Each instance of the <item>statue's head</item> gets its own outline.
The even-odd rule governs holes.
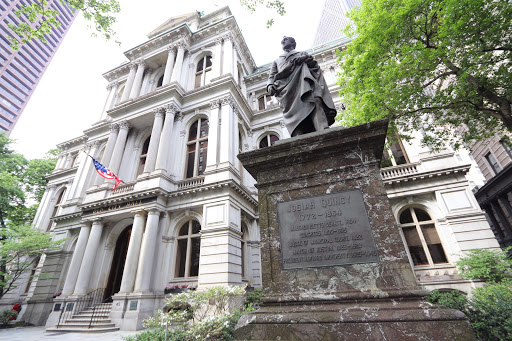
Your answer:
[[[288,37],[284,36],[281,42],[282,47],[284,50],[289,49],[287,50],[295,49],[296,45],[296,42],[294,38],[292,37]]]

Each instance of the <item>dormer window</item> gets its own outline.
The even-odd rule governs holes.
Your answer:
[[[269,95],[265,94],[258,98],[258,108],[259,110],[263,110],[269,107],[271,103],[272,99],[273,98]]]
[[[212,65],[211,56],[204,56],[204,57],[200,59],[198,63],[196,68],[195,81],[195,88],[197,88],[206,84],[210,81],[211,77]]]

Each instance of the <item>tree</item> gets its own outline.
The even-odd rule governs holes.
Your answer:
[[[16,39],[8,36],[12,50],[18,50],[20,45],[28,42],[33,39],[37,39],[45,43],[47,42],[45,35],[52,33],[52,27],[57,27],[61,25],[58,19],[59,15],[58,11],[52,10],[49,6],[49,0],[30,0],[28,5],[21,5],[19,10],[15,11],[15,15],[26,20],[18,25],[8,24],[9,28],[17,35]],[[118,0],[53,0],[59,2],[76,10],[81,10],[85,19],[92,21],[96,31],[108,40],[115,35],[112,25],[116,22],[115,15],[120,12],[120,6]]]
[[[49,6],[51,0],[31,0],[29,5],[20,5],[20,9],[14,12],[16,16],[24,18],[26,22],[23,22],[18,25],[8,24],[9,28],[15,33],[16,38],[7,36],[11,44],[11,47],[14,51],[19,49],[20,44],[25,44],[33,39],[37,39],[45,43],[47,42],[45,35],[52,34],[52,27],[57,27],[61,25],[58,19],[59,15],[58,11],[52,10]],[[92,22],[97,32],[101,34],[104,38],[108,40],[116,36],[112,26],[116,21],[115,15],[121,11],[121,8],[118,0],[54,0],[71,7],[75,10],[81,10],[84,18]],[[284,3],[279,0],[240,0],[241,5],[251,12],[255,12],[258,6],[263,5],[268,8],[276,11],[282,17],[285,13]],[[267,21],[267,29],[274,23],[274,19],[272,18]]]
[[[460,139],[452,135],[453,130],[462,126],[467,127],[459,131],[461,140],[481,139],[497,133],[504,133],[512,131],[511,103],[512,99],[512,40],[512,1],[464,0],[362,0],[362,6],[350,12],[349,16],[353,23],[345,32],[354,38],[345,51],[340,53],[341,71],[338,82],[341,87],[340,95],[347,108],[338,118],[346,125],[354,125],[389,117],[393,126],[404,132],[419,130],[424,131],[423,143],[437,148],[447,140],[456,146],[460,146]]]
[[[31,228],[30,226],[47,183],[45,176],[51,172],[56,164],[55,151],[50,151],[44,159],[27,160],[20,154],[14,152],[10,147],[13,141],[8,138],[4,133],[0,133],[0,298],[15,287],[16,281],[26,272],[31,269],[39,257],[48,251],[57,249],[62,241],[52,241],[51,235],[36,228]]]

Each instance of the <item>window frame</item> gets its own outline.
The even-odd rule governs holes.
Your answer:
[[[501,172],[502,168],[498,161],[491,151],[488,152],[488,153],[484,155],[484,157],[490,167],[490,168],[494,173],[495,175]]]
[[[195,219],[190,219],[185,222],[179,225],[179,227],[176,231],[176,243],[174,271],[174,279],[194,279],[198,278],[199,274],[201,252],[201,235],[202,227],[199,221]],[[199,252],[198,256],[199,260],[198,272],[197,276],[190,276],[191,269],[192,253],[192,239],[199,239]],[[179,245],[179,240],[186,240],[186,244],[184,272],[183,276],[179,276],[181,259],[182,259],[182,255],[179,255],[180,250]],[[188,224],[188,231],[186,235],[179,235],[179,233],[183,227]],[[193,226],[194,222],[199,225],[199,229],[198,233],[193,233]]]
[[[265,93],[263,93],[263,94],[257,97],[258,109],[259,110],[264,110],[269,108],[272,101],[272,96],[269,95]],[[260,102],[260,101],[260,99],[263,99],[263,109]]]
[[[431,214],[426,209],[415,206],[408,206],[401,211],[397,218],[398,225],[400,228],[400,233],[411,264],[414,269],[427,268],[449,265],[451,264],[448,254],[438,231],[437,225]],[[405,235],[404,228],[409,228],[411,227],[415,227],[416,232],[420,240],[423,251],[427,259],[427,264],[415,264]],[[424,235],[422,230],[422,226],[427,226],[432,225],[439,239],[440,243],[446,262],[434,262]],[[414,222],[408,223],[400,223],[400,219],[407,209],[408,209]],[[429,216],[430,220],[425,220],[419,221],[415,210],[421,210]]]
[[[276,133],[270,132],[261,137],[258,142],[258,149],[265,148],[274,145],[275,143],[276,142],[280,140],[280,137]],[[262,148],[261,143],[266,139],[267,141],[267,146],[263,146]],[[271,140],[271,136],[274,136],[278,139],[272,142]]]
[[[196,66],[196,70],[194,74],[194,89],[198,88],[202,86],[206,85],[206,77],[208,72],[212,72],[213,67],[212,56],[213,55],[207,54],[202,57],[197,61]],[[197,70],[201,61],[203,62],[201,70]],[[208,61],[208,57],[209,59],[210,64],[208,67],[207,63]],[[199,85],[197,81],[199,75],[200,76],[199,81]]]
[[[209,127],[209,118],[199,117],[189,126],[187,136],[185,153],[186,153],[185,169],[184,178],[188,179],[203,175],[205,170],[207,161],[208,143],[209,129],[207,131],[205,136],[201,138],[201,128],[203,121],[206,121],[206,125]],[[194,158],[192,176],[188,177],[189,157],[189,146],[193,145],[195,144]],[[206,149],[203,154],[205,167],[199,171],[200,155],[201,142],[206,142]],[[194,140],[190,140],[190,130],[197,121],[197,126],[196,137]]]

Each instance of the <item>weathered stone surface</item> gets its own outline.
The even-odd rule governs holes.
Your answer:
[[[474,336],[463,314],[454,310],[431,305],[423,301],[425,293],[417,284],[411,268],[380,177],[379,166],[387,128],[387,121],[378,121],[370,124],[348,128],[336,128],[284,140],[274,146],[238,155],[244,166],[258,180],[261,242],[262,248],[263,303],[261,309],[241,318],[235,335],[238,340],[350,340],[357,338],[372,340],[445,340],[473,340]],[[311,266],[302,261],[303,267],[283,266],[283,254],[298,252],[295,242],[306,241],[306,235],[295,239],[286,237],[282,243],[281,234],[302,228],[293,218],[283,219],[286,212],[296,210],[326,217],[328,208],[318,204],[321,198],[332,198],[332,193],[343,193],[339,196],[362,194],[362,202],[336,211],[341,219],[334,219],[339,227],[348,231],[338,231],[338,238],[354,230],[365,231],[366,250],[376,250],[377,256],[365,258],[360,262],[350,262],[327,266]],[[353,245],[340,239],[316,247],[335,245],[335,249]],[[330,238],[324,228],[316,226],[311,230],[320,232],[321,236],[311,237],[317,241]],[[324,249],[316,249],[310,252],[318,256],[324,254]],[[366,218],[372,231],[367,233],[363,225]],[[353,220],[355,208],[360,219]],[[313,198],[317,202],[307,205]],[[321,222],[333,221],[330,217]],[[279,219],[278,206],[282,210]]]

